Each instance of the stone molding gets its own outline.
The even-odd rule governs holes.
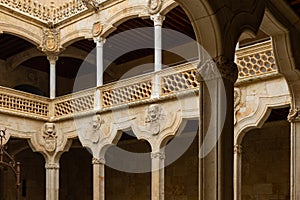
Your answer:
[[[237,121],[236,117],[237,113],[240,109],[241,93],[240,89],[236,87],[234,89],[234,126],[237,122]]]

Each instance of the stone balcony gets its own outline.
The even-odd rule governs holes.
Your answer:
[[[30,118],[43,121],[59,121],[73,118],[75,116],[87,115],[96,112],[105,112],[111,110],[119,109],[125,106],[130,107],[164,100],[177,98],[178,96],[190,93],[197,95],[199,94],[199,87],[201,83],[197,78],[197,67],[198,61],[193,61],[170,68],[158,72],[142,75],[128,79],[115,82],[97,88],[93,88],[75,93],[55,98],[53,101],[47,98],[3,87],[0,87],[0,112],[7,114]],[[236,61],[239,71],[239,76],[236,84],[238,85],[247,82],[259,81],[279,75],[273,54],[271,42],[268,41],[237,50]],[[159,96],[153,97],[154,87],[158,87]],[[155,77],[158,77],[159,84],[154,83]]]

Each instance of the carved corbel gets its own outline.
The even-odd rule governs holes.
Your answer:
[[[145,109],[145,121],[143,129],[146,130],[153,135],[158,135],[164,122],[165,118],[165,114],[163,109],[161,105],[157,104],[151,104],[150,106]]]
[[[288,122],[292,123],[299,122],[300,120],[300,116],[299,112],[300,114],[300,110],[297,106],[296,108],[291,108],[287,117]]]
[[[71,146],[72,140],[70,140],[62,133],[60,129],[58,129],[56,124],[48,122],[43,125],[41,130],[40,131],[36,133],[30,138],[29,143],[33,151],[40,152],[45,157],[46,163],[50,164],[54,164],[59,162],[60,155],[64,152],[69,150],[70,146]]]

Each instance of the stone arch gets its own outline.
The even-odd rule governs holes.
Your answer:
[[[280,108],[289,106],[289,97],[287,96],[275,96],[273,97],[263,97],[259,98],[259,103],[256,110],[251,114],[244,118],[238,121],[234,128],[234,144],[236,145],[240,145],[246,133],[253,129],[257,128],[261,128],[269,116],[273,108]]]
[[[35,45],[35,46],[39,46],[42,39],[41,38],[42,32],[38,33],[31,31],[29,31],[33,29],[27,28],[23,28],[28,26],[21,26],[17,24],[19,23],[11,23],[3,21],[1,21],[0,24],[1,30],[0,28],[0,33],[5,33],[9,34],[14,35],[23,39]]]

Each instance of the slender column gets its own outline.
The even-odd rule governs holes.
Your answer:
[[[152,154],[151,152],[152,166],[152,171],[151,182],[152,186],[151,195],[151,200],[164,200],[164,164],[165,156],[164,152],[153,152]]]
[[[100,37],[97,37],[93,39],[96,44],[96,67],[97,79],[96,86],[98,87],[103,85],[103,79],[104,65],[103,50],[104,44],[106,40],[104,38]]]
[[[291,161],[290,184],[291,200],[296,200],[300,199],[300,181],[299,177],[300,171],[300,160],[299,156],[300,148],[299,142],[300,144],[300,109],[297,107],[293,108],[291,108],[289,114],[287,118],[291,125],[290,124],[291,132],[291,147],[290,163]],[[299,84],[298,82],[297,85]]]
[[[199,174],[199,199],[204,200],[226,200],[233,199],[233,138],[234,134],[233,127],[234,122],[233,115],[233,107],[234,83],[237,77],[237,68],[235,64],[224,56],[221,56],[199,64],[199,71],[204,82],[200,92],[200,115],[199,138],[200,149]]]
[[[50,56],[47,56],[48,61],[49,59],[50,67],[50,99],[54,99],[56,95],[56,61],[58,60],[58,56],[52,55],[48,55]]]
[[[234,148],[234,200],[241,200],[241,187],[242,181],[241,183],[242,169],[241,170],[242,163],[242,146],[240,145],[235,145]]]
[[[103,159],[97,159],[93,158],[92,165],[93,163],[93,199],[96,200],[104,200],[105,198],[105,160]]]
[[[162,24],[165,17],[161,15],[158,13],[159,14],[151,15],[151,20],[153,20],[154,24],[154,37],[155,45],[154,43],[155,49],[154,54],[154,71],[156,72],[161,70],[162,68]],[[154,80],[154,87],[152,97],[158,97],[159,95],[159,79],[157,75],[155,75]]]
[[[46,200],[58,200],[59,198],[59,163],[46,163],[45,167],[46,169]]]

